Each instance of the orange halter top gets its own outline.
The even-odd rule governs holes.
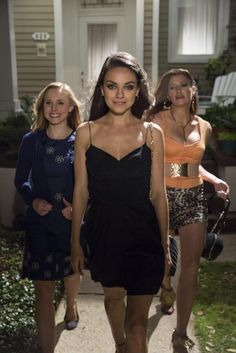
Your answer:
[[[198,116],[194,116],[196,117],[199,123],[199,128],[200,140],[190,144],[182,143],[169,136],[168,131],[168,111],[164,111],[158,114],[158,116],[161,117],[161,127],[163,131],[164,135],[165,145],[165,163],[176,163],[180,164],[187,163],[200,164],[205,150],[205,127],[204,120]],[[186,177],[182,176],[174,177],[166,176],[166,185],[170,187],[181,188],[189,188],[201,185],[203,182],[202,178],[199,174],[197,177]]]

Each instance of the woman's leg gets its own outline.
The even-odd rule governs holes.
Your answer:
[[[175,291],[174,290],[172,286],[172,280],[171,276],[164,275],[162,283],[161,292],[160,296],[161,308],[162,312],[168,315],[171,315],[174,311],[174,304],[176,297]],[[169,230],[169,232],[174,238],[175,234],[175,231],[173,230]]]
[[[206,231],[206,223],[196,223],[181,227],[179,230],[180,241],[181,255],[181,270],[177,290],[177,324],[176,329],[177,333],[182,334],[186,334],[187,327],[190,317],[197,289],[198,271],[200,259],[204,243]]]
[[[151,304],[152,303],[153,295],[133,295],[127,297],[127,304],[125,320],[126,347],[125,353],[148,353],[147,336],[147,329],[148,315]]]
[[[105,295],[104,303],[106,312],[111,329],[112,333],[117,349],[118,353],[122,352],[125,340],[124,324],[125,316],[125,290],[122,288],[112,288],[104,287],[104,297]]]
[[[35,291],[35,302],[36,322],[39,340],[40,345],[41,347],[42,353],[53,353],[55,345],[55,314],[53,301],[54,297],[54,289],[55,285],[53,281],[34,281]]]
[[[171,281],[171,277],[166,275],[163,277],[163,279],[162,283],[165,288],[167,289],[171,289],[172,287]]]
[[[68,321],[74,321],[78,320],[77,310],[76,301],[77,295],[79,290],[80,278],[79,274],[73,274],[73,275],[65,277],[64,279],[64,283],[66,302],[66,309],[65,320]]]

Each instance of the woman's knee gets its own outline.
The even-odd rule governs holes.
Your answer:
[[[197,280],[199,267],[199,262],[197,261],[190,261],[187,263],[181,263],[181,267],[180,276],[183,280],[184,277],[184,281],[188,279]]]
[[[48,298],[48,300],[53,299],[54,295],[54,293],[55,283],[51,281],[36,281],[34,282],[36,299]]]
[[[181,270],[192,271],[194,271],[192,272],[198,271],[199,266],[200,262],[200,256],[199,256],[195,254],[190,254],[187,256],[181,256]]]
[[[104,301],[106,309],[109,309],[117,306],[124,302],[125,295],[125,291],[123,289],[113,290],[108,289],[104,289]]]
[[[135,336],[136,341],[139,337],[141,339],[144,337],[146,337],[147,327],[147,318],[143,316],[139,316],[141,317],[129,318],[131,317],[126,317],[125,322],[125,327],[126,335],[134,338]]]

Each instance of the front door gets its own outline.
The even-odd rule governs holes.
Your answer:
[[[118,49],[117,26],[117,24],[88,24],[88,45],[87,49],[88,57],[88,61],[87,73],[88,81],[96,81],[100,72],[105,59],[108,56],[113,52],[116,52]]]
[[[80,70],[79,74],[80,86],[82,89],[96,81],[101,69],[103,63],[106,57],[108,56],[113,52],[120,50],[123,46],[122,39],[123,35],[122,26],[123,19],[114,17],[109,22],[109,18],[104,18],[84,17],[80,18],[79,27],[79,64]]]

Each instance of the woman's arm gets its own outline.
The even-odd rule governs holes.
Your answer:
[[[74,272],[78,272],[83,273],[84,265],[84,260],[83,251],[80,245],[80,233],[81,225],[85,210],[87,205],[88,199],[88,180],[86,166],[86,152],[88,148],[89,144],[89,137],[88,122],[80,125],[78,129],[77,128],[75,143],[74,160],[75,182],[74,186],[72,208],[72,223],[71,246],[71,261]]]
[[[32,167],[33,158],[35,151],[35,136],[32,132],[25,135],[22,140],[18,153],[18,157],[17,161],[15,177],[15,184],[16,188],[24,200],[24,202],[29,206],[32,202],[32,189],[31,185],[30,174]]]
[[[15,185],[18,191],[21,195],[27,205],[32,205],[33,209],[41,216],[44,216],[50,212],[52,208],[52,206],[49,202],[44,199],[37,198],[33,199],[31,175],[33,160],[36,153],[36,144],[37,146],[36,139],[38,138],[34,132],[30,132],[23,137],[19,150],[15,176]]]
[[[169,223],[168,208],[166,190],[164,169],[164,140],[162,131],[160,127],[153,123],[151,127],[152,129],[153,143],[151,147],[152,151],[152,165],[151,188],[151,192],[152,202],[155,209],[156,215],[159,223],[161,234],[162,240],[162,244],[167,260],[167,266],[166,271],[168,271],[170,265],[169,242],[169,229],[168,225]]]
[[[221,179],[217,177],[213,174],[209,172],[201,165],[199,167],[199,173],[202,177],[203,180],[208,182],[214,185],[214,188],[218,195],[223,198],[226,199],[229,193],[229,185]]]
[[[212,184],[213,184],[215,190],[218,194],[218,195],[224,199],[226,199],[229,193],[229,188],[228,184],[213,174],[209,172],[201,165],[199,167],[199,173],[204,181],[206,181]],[[210,126],[209,122],[204,121],[205,125],[205,131],[206,129],[205,138],[205,144],[207,145],[208,142],[212,132],[211,124]]]

